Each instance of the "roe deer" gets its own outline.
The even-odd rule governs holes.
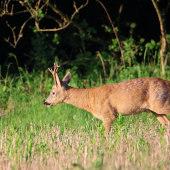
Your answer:
[[[80,89],[67,86],[71,79],[71,74],[69,71],[61,81],[57,74],[57,70],[59,66],[54,64],[54,72],[50,68],[49,70],[52,74],[54,79],[55,85],[53,85],[49,96],[44,103],[47,107],[48,106],[56,105],[63,102],[67,103],[88,111],[92,113],[94,117],[95,117],[103,121],[103,124],[105,128],[105,134],[107,134],[110,129],[113,122],[119,113],[126,115],[138,114],[142,112],[152,112],[156,117],[160,123],[164,125],[168,128],[170,121],[165,114],[170,114],[170,82],[159,78],[138,78],[115,84],[105,85],[99,87],[88,89]]]

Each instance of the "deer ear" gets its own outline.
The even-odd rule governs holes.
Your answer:
[[[71,79],[71,73],[69,72],[68,71],[62,81],[66,86],[70,81]]]

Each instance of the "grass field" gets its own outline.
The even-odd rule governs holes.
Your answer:
[[[11,78],[7,75],[0,83],[0,169],[22,169],[96,169],[100,170],[125,169],[161,169],[166,170],[170,169],[170,133],[166,132],[164,127],[160,125],[156,118],[151,114],[143,113],[139,115],[123,117],[121,113],[112,126],[111,132],[107,136],[103,136],[104,127],[102,126],[102,122],[94,118],[92,114],[68,104],[60,104],[53,107],[47,108],[43,103],[49,92],[53,83],[52,75],[38,73],[28,73],[21,70],[18,77]],[[109,79],[104,83],[108,84],[115,83],[138,77],[161,77],[159,69],[151,67],[147,68],[141,67],[128,68],[121,72],[116,73],[113,79]],[[79,83],[76,81],[83,81],[75,79],[73,75],[70,85],[75,87]],[[167,70],[165,79],[170,80],[170,75]],[[97,80],[95,86],[99,86],[103,83]]]

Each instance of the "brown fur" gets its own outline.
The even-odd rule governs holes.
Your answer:
[[[61,85],[54,85],[49,96],[45,102],[46,105],[49,106],[55,105],[63,102],[67,103],[88,111],[92,113],[94,117],[95,117],[103,121],[103,124],[105,128],[105,133],[108,133],[113,122],[117,116],[118,113],[121,113],[123,115],[131,115],[138,114],[142,112],[152,112],[156,117],[163,125],[168,126],[170,122],[166,115],[166,114],[170,114],[170,82],[159,78],[138,78],[115,84],[106,85],[94,88],[88,89],[79,89],[71,87],[67,85],[71,78],[70,72],[68,72],[62,82],[60,79]],[[55,92],[55,95],[52,93]]]

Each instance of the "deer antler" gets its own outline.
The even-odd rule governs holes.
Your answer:
[[[54,80],[56,86],[58,83],[61,87],[61,85],[58,75],[57,76],[57,71],[60,66],[59,66],[57,62],[57,66],[54,62],[54,72],[52,69],[48,68],[48,70],[52,73]]]

